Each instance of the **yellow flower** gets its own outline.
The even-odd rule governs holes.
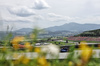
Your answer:
[[[83,51],[82,49],[81,57],[83,61],[87,62],[90,58],[92,55],[92,49],[90,47],[86,47],[86,49],[85,47]]]
[[[24,37],[22,36],[16,36],[18,37],[14,37],[14,38],[12,41],[13,47],[16,51],[19,47],[19,44],[18,43],[23,40],[24,40]]]
[[[49,66],[50,65],[47,61],[45,57],[44,56],[39,58],[38,57],[38,62],[40,66]]]
[[[44,66],[51,66],[49,62],[48,61],[45,65],[41,65]]]
[[[13,58],[17,59],[13,61],[14,65],[16,66],[16,64],[18,64],[23,61],[23,59],[26,57],[23,55],[22,54],[19,58],[17,53],[16,52],[13,56]]]
[[[41,51],[39,47],[36,47],[34,51],[39,53]]]
[[[26,42],[25,44],[25,48],[30,48],[30,46],[31,46],[29,42]]]
[[[17,44],[21,41],[25,39],[24,38],[23,36],[18,36],[14,37],[14,39],[12,40],[12,44]]]
[[[16,64],[19,64],[22,60],[24,56],[18,57],[19,55],[16,53],[14,53],[13,56],[14,59],[17,59],[13,61],[14,65],[16,66]]]
[[[68,64],[68,66],[73,66],[73,62],[71,61],[69,61]]]
[[[13,56],[13,58],[18,59],[18,56],[20,56],[16,53],[14,53]]]
[[[16,50],[19,49],[19,44],[13,44],[13,48]]]
[[[87,42],[83,41],[81,42],[80,43],[79,47],[81,50],[84,49],[86,46],[87,48]]]
[[[25,55],[22,55],[17,59],[20,63],[25,57]]]
[[[27,48],[27,51],[32,51],[33,50],[33,46],[30,46],[32,45],[28,42],[25,43],[25,48]]]
[[[28,64],[30,60],[29,58],[25,57],[24,59],[23,57],[22,63],[24,64]]]
[[[33,46],[30,46],[29,51],[32,51],[33,50]]]
[[[92,55],[92,47],[91,49],[88,45],[87,47],[87,43],[84,41],[80,43],[80,46],[79,46],[82,51],[81,54],[81,58],[84,62],[88,62],[88,61]]]

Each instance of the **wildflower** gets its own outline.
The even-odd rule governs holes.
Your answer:
[[[19,44],[13,44],[13,47],[16,51],[19,47]]]
[[[29,42],[26,42],[25,44],[25,48],[30,48],[30,46],[31,46]]]
[[[16,36],[18,37],[14,37],[13,41],[12,39],[12,44],[17,44],[21,41],[25,39],[24,38],[23,36]]]
[[[82,50],[81,54],[81,58],[84,62],[88,62],[88,61],[92,55],[92,48],[90,48],[89,45],[88,47],[86,42],[81,42],[80,45],[80,49]]]
[[[83,41],[81,42],[80,43],[79,47],[81,50],[84,49],[86,46],[87,48],[87,42]]]
[[[14,65],[21,63],[20,62],[18,59],[19,55],[16,53],[13,54],[13,59],[15,59],[13,62]]]
[[[48,52],[48,47],[47,46],[43,46],[41,49],[41,52],[46,53]]]
[[[19,63],[20,62],[25,58],[25,55],[21,55],[18,59]]]
[[[25,49],[26,47],[27,51],[32,51],[33,49],[33,48],[29,42],[26,42],[25,45]]]
[[[58,46],[51,44],[46,46],[45,46],[41,48],[41,51],[46,53],[50,53],[55,56],[57,56],[59,52],[59,50]]]
[[[23,61],[23,59],[26,57],[23,55],[22,54],[19,58],[19,56],[16,52],[15,54],[14,52],[13,57],[15,60],[13,62],[14,65],[16,65]]]
[[[14,53],[13,56],[14,59],[18,59],[18,56],[20,56],[16,53]]]
[[[68,66],[73,66],[73,62],[71,61],[69,61],[68,64]]]
[[[34,51],[40,53],[41,51],[39,47],[36,47]]]
[[[13,47],[15,50],[19,48],[19,42],[25,39],[24,38],[23,36],[18,36],[16,37],[12,40]]]
[[[39,58],[38,57],[38,62],[40,66],[49,66],[51,64],[49,64],[44,56],[43,56]]]
[[[29,58],[25,57],[24,57],[22,61],[23,64],[28,64],[30,60]]]
[[[92,49],[90,47],[86,47],[86,49],[85,47],[83,51],[82,49],[81,57],[83,61],[87,62],[90,58],[92,55]]]

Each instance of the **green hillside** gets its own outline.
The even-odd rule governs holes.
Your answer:
[[[86,31],[80,34],[79,34],[75,36],[79,36],[92,37],[100,37],[100,29],[98,29],[94,30]]]

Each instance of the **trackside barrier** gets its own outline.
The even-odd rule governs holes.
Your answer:
[[[10,55],[6,55],[8,56],[5,58],[10,59],[14,60],[19,58],[23,55],[24,55],[30,59],[34,59],[38,57],[38,53],[34,52],[28,52],[26,53],[18,53],[17,52],[18,56],[17,58],[13,58],[12,55],[8,54]],[[58,59],[66,59],[68,55],[70,52],[65,52],[67,53],[60,53],[58,54]],[[94,50],[93,51],[93,58],[100,58],[100,50],[98,49]],[[46,59],[56,59],[57,57],[55,57],[48,53],[46,57]],[[73,52],[75,52],[74,56],[77,57],[79,54],[80,56],[81,50],[76,50]],[[0,58],[2,58],[2,54],[0,54]]]

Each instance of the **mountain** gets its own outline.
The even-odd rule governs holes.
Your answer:
[[[77,32],[81,32],[91,30],[100,29],[100,24],[81,24],[73,22],[69,23],[67,23],[63,25],[59,26],[50,27],[48,28],[44,28],[44,30],[53,32],[58,31],[66,31]],[[30,32],[34,29],[30,28],[23,28],[21,29],[15,31],[17,32]]]
[[[89,30],[100,29],[100,24],[81,24],[73,22],[65,24],[64,25],[51,27],[47,28],[45,28],[45,30],[50,31],[60,31],[64,30],[69,31],[77,31],[75,32],[80,31],[85,31]]]
[[[12,32],[14,36],[18,36],[27,35],[31,32],[32,32],[33,29],[31,28],[23,28]]]
[[[98,29],[100,29],[100,24],[81,24],[73,22],[69,23],[67,23],[63,25],[59,26],[50,27],[48,28],[44,28],[45,32],[38,34],[43,37],[43,36],[47,37],[47,36],[51,37],[52,36],[71,36],[79,34],[85,31],[93,30]],[[33,29],[31,28],[24,28],[14,31],[14,35],[26,35],[30,34]]]

